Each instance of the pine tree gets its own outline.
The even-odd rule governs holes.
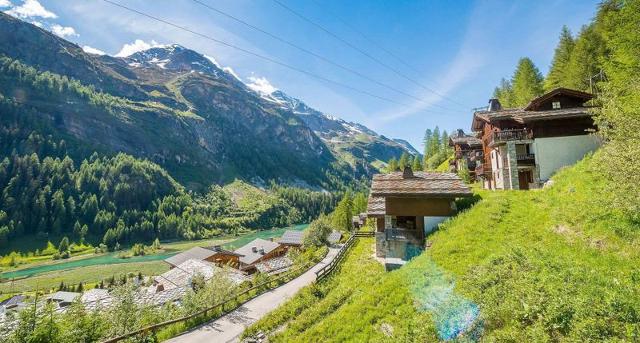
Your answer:
[[[544,84],[545,91],[549,91],[561,87],[565,87],[567,84],[567,73],[571,57],[575,44],[573,37],[568,27],[564,25],[561,31],[559,41],[554,54],[553,60],[546,78]]]
[[[600,56],[604,56],[604,43],[602,38],[593,25],[583,27],[577,39],[569,62],[567,66],[566,76],[566,85],[570,88],[585,91],[591,91],[591,83],[592,77],[600,71],[601,67],[601,60]]]
[[[398,167],[402,170],[404,170],[405,167],[409,165],[409,156],[407,152],[403,152],[398,162]]]
[[[435,154],[439,153],[441,146],[440,139],[441,141],[440,130],[438,126],[436,126],[433,131],[433,134],[431,140],[430,146],[430,150],[428,156],[429,158],[435,155]]]
[[[540,96],[543,92],[543,77],[538,69],[530,59],[525,57],[520,59],[517,67],[512,79],[513,94],[515,106],[520,107],[524,106],[536,97]]]
[[[449,136],[446,130],[445,129],[442,133],[441,142],[441,151],[444,151],[448,149],[449,140]]]
[[[68,237],[64,236],[59,244],[58,249],[60,253],[63,253],[69,250],[69,241]]]
[[[421,158],[419,155],[416,155],[413,160],[412,166],[412,170],[415,171],[419,171],[423,169]]]
[[[515,107],[513,97],[513,89],[510,81],[502,77],[500,85],[494,89],[493,97],[499,100],[503,108],[508,108]]]
[[[424,149],[424,156],[428,156],[430,151],[430,149],[431,139],[433,134],[431,129],[426,129],[423,141]]]
[[[387,172],[390,173],[395,171],[398,167],[398,163],[396,159],[394,158],[392,158],[388,161],[387,166]]]

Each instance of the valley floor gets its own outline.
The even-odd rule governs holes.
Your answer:
[[[477,191],[482,200],[446,223],[430,237],[432,247],[399,270],[387,273],[373,258],[372,241],[364,239],[352,250],[339,273],[327,280],[303,289],[297,296],[247,330],[246,336],[261,331],[271,334],[270,342],[298,341],[313,342],[371,341],[418,342],[450,339],[457,336],[489,341],[598,341],[609,340],[634,341],[640,338],[640,231],[637,223],[630,222],[607,206],[607,181],[594,172],[594,158],[589,157],[575,166],[561,171],[555,177],[552,187],[535,191]]]

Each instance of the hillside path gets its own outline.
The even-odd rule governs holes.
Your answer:
[[[260,319],[283,303],[294,295],[302,288],[312,283],[316,279],[315,272],[334,259],[340,249],[330,248],[328,253],[323,260],[298,277],[287,283],[275,289],[265,293],[253,299],[231,312],[217,319],[197,327],[181,335],[164,342],[173,343],[186,343],[209,342],[223,343],[230,342],[238,342],[241,335],[246,328]]]

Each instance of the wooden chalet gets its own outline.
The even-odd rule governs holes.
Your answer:
[[[532,100],[528,105],[520,109],[503,109],[497,99],[490,99],[488,109],[474,113],[472,127],[482,142],[483,154],[483,162],[476,164],[475,173],[483,182],[484,187],[490,189],[524,189],[537,188],[551,176],[558,169],[576,162],[589,152],[598,148],[601,142],[595,135],[589,134],[596,130],[590,109],[586,104],[594,97],[589,93],[563,88],[558,88]]]
[[[451,161],[452,171],[457,173],[466,167],[472,179],[476,179],[475,171],[477,163],[482,163],[483,159],[483,154],[482,141],[475,136],[466,134],[462,129],[458,129],[455,133],[450,136],[449,141],[449,146],[454,148],[454,159]]]
[[[402,172],[395,172],[388,174],[376,174],[373,178],[367,211],[367,217],[376,219],[376,256],[382,258],[407,260],[420,253],[424,248],[426,235],[430,232],[441,222],[456,212],[455,199],[461,197],[467,197],[472,195],[471,191],[457,175],[450,173],[413,172],[409,166]]]
[[[239,264],[240,270],[250,273],[257,271],[256,264],[271,259],[285,255],[287,251],[287,247],[277,242],[257,238],[244,246],[237,249],[233,252],[242,255],[239,260]]]
[[[215,246],[210,249],[199,247],[195,247],[170,257],[164,260],[167,263],[173,268],[189,260],[195,260],[211,262],[221,266],[224,265],[228,265],[232,267],[237,267],[240,263],[240,258],[244,256],[235,252],[222,249],[220,246]]]

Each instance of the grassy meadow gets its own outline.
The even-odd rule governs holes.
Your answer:
[[[247,330],[247,335],[260,331],[272,333],[273,342],[283,342],[296,338],[300,341],[319,342],[357,341],[420,342],[450,338],[453,332],[461,340],[524,342],[591,341],[638,341],[640,336],[640,233],[638,226],[607,206],[607,181],[593,171],[597,163],[595,156],[586,158],[575,166],[558,172],[551,187],[532,191],[477,191],[480,201],[442,225],[438,231],[429,237],[432,247],[399,270],[387,273],[373,258],[372,239],[364,239],[353,249],[339,273],[327,280],[306,288],[290,301]],[[466,326],[453,314],[461,309],[472,314],[472,324]]]

